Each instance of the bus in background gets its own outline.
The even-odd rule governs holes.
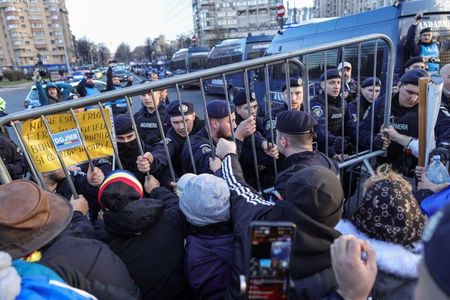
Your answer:
[[[258,58],[263,56],[265,51],[269,46],[274,35],[267,35],[253,36],[249,35],[249,37],[237,39],[227,39],[214,46],[209,55],[206,64],[206,68],[211,68]],[[232,101],[239,90],[244,89],[243,73],[236,73],[227,76],[228,92],[230,101]],[[210,94],[225,94],[222,78],[213,78],[215,79],[206,80],[204,84],[205,91]],[[249,82],[254,77],[249,71]]]
[[[329,20],[286,29],[275,36],[265,55],[274,55],[280,53],[288,52],[369,34],[380,33],[387,35],[393,42],[397,50],[394,77],[395,83],[402,74],[404,62],[409,59],[409,53],[406,47],[406,37],[409,27],[414,21],[414,16],[419,12],[424,12],[424,16],[416,31],[419,31],[426,27],[431,27],[435,40],[450,40],[450,0],[417,0],[415,1],[399,1],[396,5]],[[318,79],[325,69],[336,68],[343,58],[352,64],[352,78],[357,79],[359,68],[361,81],[368,77],[373,76],[374,69],[373,62],[376,48],[377,61],[376,66],[376,76],[383,80],[383,86],[386,80],[387,56],[386,45],[380,39],[375,46],[375,41],[368,42],[361,45],[361,59],[358,67],[358,45],[353,45],[338,49],[326,51],[326,66],[324,66],[325,52],[320,52],[299,57],[299,60],[308,68],[310,99],[317,91]],[[283,104],[283,98],[281,90],[285,82],[285,65],[273,65],[269,69],[270,97],[274,106]],[[259,104],[260,112],[265,112],[267,107],[265,82],[263,73],[258,72],[254,86],[255,91]],[[291,77],[304,77],[299,66],[293,63],[289,63],[289,72]],[[450,50],[440,53],[441,66],[450,63]],[[304,89],[304,101],[307,94]]]
[[[193,72],[201,70],[205,67],[205,65],[210,49],[206,47],[192,47],[190,48],[183,48],[175,52],[170,62],[170,67],[174,76]]]

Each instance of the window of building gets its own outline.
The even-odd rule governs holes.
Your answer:
[[[58,23],[53,23],[52,26],[54,28],[59,28],[62,26]]]
[[[51,19],[55,20],[59,19],[58,15],[51,15]]]
[[[20,40],[15,40],[14,42],[13,40],[13,45],[22,45],[22,41]]]
[[[42,31],[36,31],[34,32],[33,33],[33,37],[43,37],[44,36],[44,32]]]
[[[31,23],[31,28],[43,28],[43,24],[41,23]]]
[[[18,28],[18,24],[8,24],[7,28],[10,29]]]
[[[29,17],[31,20],[41,19],[41,16],[38,14],[30,14]]]
[[[19,19],[18,16],[14,15],[7,15],[6,18],[6,20],[15,20]]]
[[[17,10],[16,7],[12,6],[9,6],[5,8],[5,12],[12,11],[16,11]]]
[[[39,45],[46,44],[46,43],[45,39],[34,39],[34,43],[37,45]]]

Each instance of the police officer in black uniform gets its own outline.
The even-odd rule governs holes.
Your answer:
[[[273,158],[278,159],[278,150],[275,144],[274,146],[266,140],[257,129],[254,134],[256,155],[258,164],[258,170],[265,172],[259,172],[263,175],[267,175],[266,170],[269,174],[273,164]],[[233,100],[236,108],[236,124],[238,125],[243,121],[247,119],[251,116],[256,119],[257,115],[258,105],[255,93],[251,91],[249,92],[250,115],[245,91],[239,91]],[[251,136],[244,139],[241,152],[239,158],[239,160],[243,169],[245,179],[248,184],[256,188],[257,187],[253,153]],[[273,177],[271,177],[272,181],[269,185],[273,185]]]
[[[0,136],[0,155],[4,163],[9,174],[13,180],[23,178],[27,170],[26,164],[21,151],[19,147],[11,140],[7,138]]]
[[[205,123],[197,117],[194,110],[194,104],[184,101],[180,107],[179,102],[176,100],[171,102],[167,108],[167,112],[172,126],[168,131],[166,135],[166,139],[169,157],[167,157],[164,147],[164,141],[162,140],[154,146],[153,150],[144,154],[144,156],[139,156],[137,162],[138,169],[143,173],[150,172],[160,181],[161,185],[168,186],[173,179],[171,176],[168,161],[170,158],[171,160],[176,179],[183,174],[181,162],[182,160],[181,155],[183,146],[186,140],[187,135],[184,125],[186,122],[187,131],[189,135],[194,134],[200,130]],[[184,112],[185,122],[183,122],[181,110]]]
[[[376,101],[380,94],[381,88],[381,82],[379,78],[374,77],[370,77],[365,79],[361,84],[359,103],[360,107],[359,114],[358,113],[358,100],[355,100],[348,104],[349,110],[352,116],[354,124],[357,125],[358,118],[360,122],[367,116],[367,111],[374,101]]]
[[[288,94],[287,88],[286,83],[282,88],[284,103],[283,105],[279,106],[272,110],[272,120],[266,111],[266,115],[263,121],[263,128],[262,134],[267,140],[271,140],[272,136],[271,130],[275,131],[274,132],[274,139],[276,138],[275,134],[276,122],[276,116],[281,112],[289,109]],[[302,110],[303,102],[303,83],[302,78],[291,78],[290,81],[291,105],[290,109],[295,110]]]
[[[414,169],[417,164],[417,158],[412,155],[411,144],[414,140],[418,138],[418,96],[419,90],[418,83],[420,77],[428,77],[428,72],[419,69],[407,71],[400,79],[399,84],[399,92],[392,95],[391,116],[391,127],[384,129],[380,133],[380,129],[383,123],[385,100],[381,99],[374,104],[374,125],[371,131],[371,112],[369,111],[368,117],[360,124],[360,143],[361,147],[370,148],[370,139],[373,138],[373,147],[376,149],[382,149],[387,147],[386,140],[382,133],[387,134],[392,142],[387,149],[387,156],[379,159],[379,163],[390,163],[396,171],[410,177],[414,176]],[[438,126],[442,121],[438,115],[436,126]]]
[[[154,98],[151,92],[148,92],[140,96],[143,106],[134,116],[138,132],[141,138],[147,146],[152,147],[162,139],[158,125],[157,116],[156,112],[156,108],[158,109],[160,117],[162,123],[166,118],[167,112],[165,106],[160,104],[160,92],[156,92],[152,93],[156,96]],[[163,127],[167,127],[167,124],[163,124]]]
[[[251,117],[241,122],[237,128],[236,128],[235,117],[235,106],[230,103],[231,114],[229,118],[228,113],[228,107],[226,101],[220,100],[212,100],[207,105],[207,111],[209,118],[209,123],[211,131],[211,135],[213,146],[217,143],[220,138],[231,139],[232,137],[232,130],[236,129],[234,135],[236,140],[237,150],[238,156],[241,152],[242,146],[244,139],[252,134],[256,131],[256,122],[254,117]],[[209,164],[209,159],[211,158],[212,150],[209,140],[207,128],[206,126],[190,137],[195,164],[195,170],[197,174],[206,173],[212,173]],[[182,152],[182,168],[184,173],[194,173],[194,169],[192,165],[188,143],[185,143]],[[229,120],[231,116],[231,125]]]
[[[322,166],[329,169],[338,175],[338,170],[337,163],[322,153],[313,149],[313,144],[314,128],[319,124],[312,116],[302,111],[287,110],[278,114],[277,119],[277,145],[280,152],[284,156],[279,165],[279,172],[275,180],[274,193],[277,199],[282,200],[285,196],[285,186],[290,177],[298,171],[305,167],[312,166]]]
[[[335,69],[329,69],[320,76],[320,85],[321,89],[319,94],[311,101],[311,112],[318,122],[317,130],[317,138],[319,150],[324,153],[328,150],[328,155],[332,158],[339,160],[343,160],[347,154],[349,155],[353,153],[353,144],[354,134],[352,118],[346,101],[342,100],[341,95],[341,74]],[[325,112],[325,93],[327,94],[328,102],[328,113]],[[344,136],[341,135],[342,127],[342,119],[344,119]],[[328,149],[325,148],[325,143],[328,131]],[[328,118],[328,129],[326,126],[326,118]]]

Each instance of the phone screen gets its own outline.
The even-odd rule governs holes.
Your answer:
[[[291,223],[281,222],[279,224],[275,223],[265,225],[256,223],[251,223],[251,233],[252,237],[251,244],[251,253],[250,266],[248,279],[248,299],[287,299],[287,293],[289,281],[289,268],[292,249],[295,230],[295,225]]]

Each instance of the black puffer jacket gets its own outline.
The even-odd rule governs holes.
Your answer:
[[[108,233],[107,241],[115,253],[122,259],[136,283],[140,288],[143,299],[189,299],[189,295],[183,269],[185,226],[185,219],[178,205],[178,199],[176,195],[165,188],[161,187],[154,189],[150,195],[151,199],[144,199],[128,203],[122,211],[109,211],[104,215],[105,227]]]

